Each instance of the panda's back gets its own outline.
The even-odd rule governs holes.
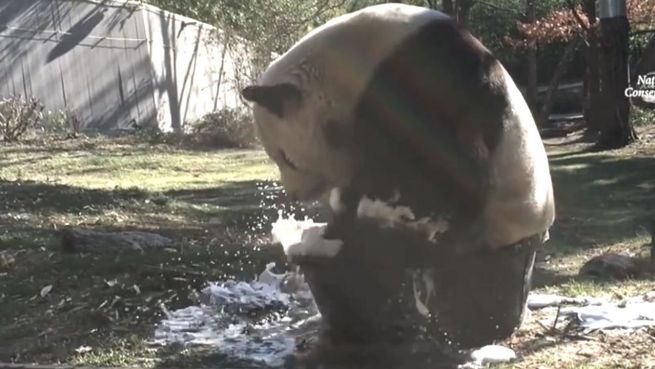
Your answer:
[[[330,65],[322,62],[326,59],[349,59],[356,60],[363,65],[370,65],[379,63],[395,50],[408,38],[422,27],[432,22],[449,23],[453,22],[452,18],[441,12],[421,7],[394,3],[387,3],[368,7],[355,12],[339,16],[316,28],[303,37],[285,53],[271,63],[262,77],[260,83],[265,84],[288,82],[290,75],[302,64]],[[367,74],[372,69],[368,69],[357,74],[362,80],[360,84],[366,82]],[[335,71],[322,71],[329,74]],[[353,81],[354,89],[357,81]]]

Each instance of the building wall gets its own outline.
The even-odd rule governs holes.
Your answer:
[[[33,96],[42,100],[49,110],[67,109],[75,112],[80,118],[84,129],[105,132],[120,129],[130,129],[136,126],[157,126],[163,130],[184,130],[184,124],[216,109],[241,107],[234,54],[224,49],[222,34],[209,25],[150,6],[127,1],[55,0],[0,0],[0,96]]]

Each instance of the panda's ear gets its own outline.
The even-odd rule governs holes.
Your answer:
[[[268,86],[248,86],[242,90],[242,96],[248,101],[256,103],[262,106],[282,119],[294,109],[297,109],[302,99],[302,93],[296,86],[288,83],[284,83]]]

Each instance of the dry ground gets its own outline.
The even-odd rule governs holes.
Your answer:
[[[192,356],[179,347],[162,352],[151,349],[144,343],[161,313],[160,305],[174,308],[189,305],[188,294],[208,281],[226,277],[251,278],[268,260],[282,260],[279,250],[265,246],[266,226],[275,214],[272,204],[280,204],[279,191],[270,181],[277,173],[261,151],[209,151],[146,142],[130,138],[109,139],[98,138],[63,141],[33,142],[0,146],[0,362],[70,363],[89,365],[190,366],[221,363],[221,358]],[[618,298],[655,290],[655,279],[647,261],[650,237],[643,227],[655,214],[655,131],[641,131],[642,141],[626,149],[596,153],[584,151],[589,146],[580,135],[548,142],[558,205],[558,220],[551,232],[551,242],[540,252],[535,288],[540,291],[566,294],[605,295]],[[568,333],[560,323],[553,329],[554,315],[536,311],[517,335],[507,343],[518,349],[521,360],[507,368],[649,368],[655,364],[655,332],[644,330],[632,334],[596,333],[583,336]],[[154,231],[175,238],[175,247],[161,252],[85,255],[61,253],[56,230],[68,226],[108,230],[140,229]],[[577,277],[577,269],[590,257],[609,251],[627,251],[642,258],[643,272],[637,279],[623,282],[585,280]],[[93,349],[82,355],[75,350],[84,345]],[[41,290],[52,285],[51,292],[41,296]]]

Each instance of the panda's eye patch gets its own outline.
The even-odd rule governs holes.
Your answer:
[[[334,148],[341,148],[346,146],[348,140],[346,131],[344,127],[338,122],[334,120],[328,120],[323,126],[323,133],[325,137],[327,143]]]
[[[279,151],[279,157],[282,162],[286,165],[293,170],[298,170],[297,166],[289,159],[285,152],[281,149]]]

